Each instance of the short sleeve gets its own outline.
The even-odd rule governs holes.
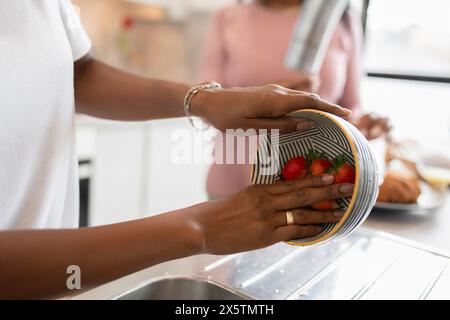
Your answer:
[[[60,10],[61,16],[67,37],[71,47],[73,57],[73,61],[77,61],[88,53],[91,49],[92,44],[83,26],[82,25],[77,7],[72,4],[71,0],[59,0],[60,4]]]

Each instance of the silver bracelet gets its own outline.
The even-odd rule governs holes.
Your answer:
[[[193,86],[187,93],[185,96],[184,101],[184,108],[185,114],[189,122],[194,129],[198,131],[202,131],[208,129],[209,125],[204,128],[200,128],[195,125],[194,122],[193,117],[190,111],[190,104],[192,99],[199,91],[207,89],[215,89],[222,88],[221,84],[217,82],[213,81],[213,82],[204,83]]]

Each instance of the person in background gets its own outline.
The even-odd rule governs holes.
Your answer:
[[[200,80],[215,79],[227,87],[240,86],[254,86],[270,83],[275,83],[288,88],[297,90],[315,92],[325,99],[341,105],[353,111],[353,122],[367,138],[375,138],[386,133],[388,126],[386,119],[378,118],[368,114],[361,116],[361,103],[359,86],[361,74],[360,62],[362,38],[362,30],[360,20],[349,9],[344,15],[335,31],[319,74],[315,75],[306,75],[294,70],[287,69],[284,65],[284,60],[303,0],[257,0],[246,4],[240,3],[226,7],[216,13],[206,39],[199,74]],[[212,163],[207,178],[207,191],[212,199],[227,195],[248,185],[250,180],[250,164],[224,164]],[[245,150],[248,160],[254,150]],[[223,144],[216,141],[216,147]],[[222,140],[222,134],[216,137]]]

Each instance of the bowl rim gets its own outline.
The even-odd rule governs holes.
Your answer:
[[[295,111],[294,111],[287,114],[288,116],[292,116],[300,112],[305,113],[313,113],[322,115],[336,124],[343,133],[347,141],[349,142],[353,157],[355,161],[355,173],[356,171],[355,180],[355,185],[353,193],[349,204],[344,215],[338,223],[326,234],[324,236],[317,239],[301,243],[297,242],[296,240],[292,240],[284,241],[286,243],[292,245],[304,247],[327,242],[340,230],[347,220],[356,203],[356,196],[358,193],[360,185],[360,160],[358,156],[357,149],[354,142],[351,138],[350,134],[341,122],[345,119],[341,119],[336,116],[326,112],[318,110],[312,109],[300,109]],[[251,165],[250,172],[250,180],[252,179],[256,162]],[[260,147],[259,143],[255,153],[258,153]]]

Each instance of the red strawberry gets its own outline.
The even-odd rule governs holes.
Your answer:
[[[327,200],[319,202],[318,202],[311,205],[312,208],[318,210],[332,210],[338,208],[338,207],[337,203],[333,200]]]
[[[310,150],[307,156],[308,160],[309,165],[310,163],[309,170],[311,175],[314,176],[318,175],[325,174],[331,166],[331,164],[329,160],[325,153],[321,152],[320,153],[314,150]]]
[[[332,173],[334,176],[334,182],[335,184],[346,183],[355,183],[355,170],[350,164],[346,163],[346,160],[344,156],[340,156],[338,157],[337,157],[333,165],[332,169]]]
[[[332,166],[328,166],[322,173],[322,167],[326,165],[322,162],[318,162],[313,168],[314,160],[311,163],[310,170],[312,175],[316,175],[314,173],[317,166],[317,174],[322,174],[328,172],[334,175],[334,184],[347,183],[355,183],[355,169],[351,165],[346,162],[345,156],[338,156],[334,161]],[[311,205],[312,208],[318,210],[331,210],[336,209],[340,206],[333,200],[326,200],[324,201],[315,203]]]
[[[299,178],[302,178],[307,176],[307,162],[305,158],[303,157],[296,157],[291,159],[286,163],[286,164],[283,169],[282,174],[283,179],[287,181]]]
[[[311,162],[310,168],[310,172],[312,176],[320,175],[325,174],[328,170],[330,168],[331,164],[327,159],[316,159]]]

